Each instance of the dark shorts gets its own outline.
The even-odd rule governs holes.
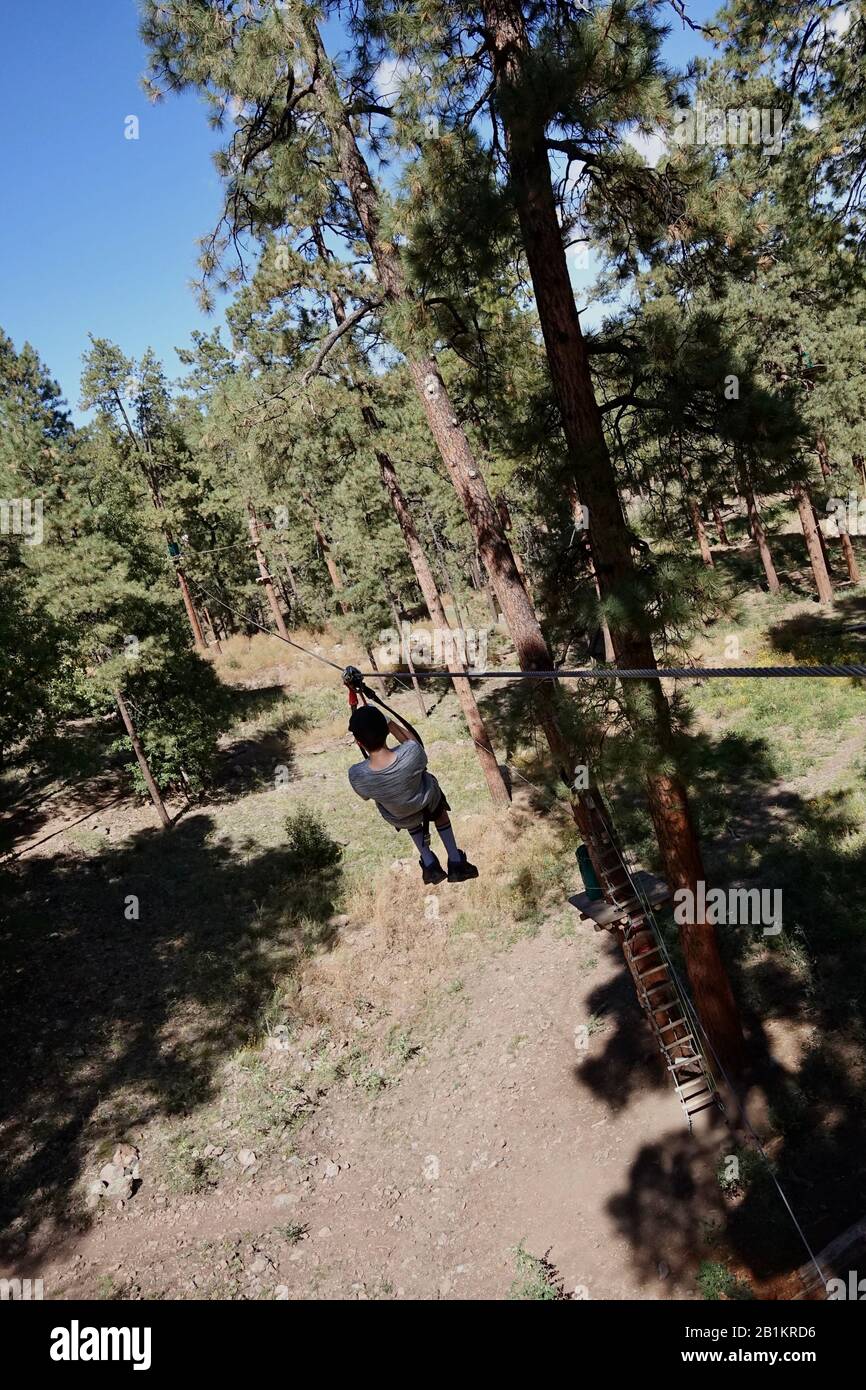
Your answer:
[[[438,801],[430,807],[425,809],[423,815],[415,826],[405,828],[411,833],[423,828],[425,833],[429,833],[429,825],[434,821],[445,811],[450,811],[451,807],[445,795],[440,788],[440,795]]]

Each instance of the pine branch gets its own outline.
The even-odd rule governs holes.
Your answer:
[[[685,0],[668,0],[672,7],[685,25],[693,31],[710,38],[721,38],[721,30],[715,25],[704,25],[690,18],[685,7]]]
[[[312,377],[317,374],[326,357],[340,338],[366,315],[384,302],[381,296],[374,299],[365,300],[329,333],[322,342],[310,366],[303,374],[302,381],[304,385],[308,384]]]

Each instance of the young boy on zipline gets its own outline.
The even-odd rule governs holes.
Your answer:
[[[423,883],[438,884],[446,878],[452,883],[477,878],[478,870],[457,846],[448,815],[450,807],[436,779],[427,769],[427,756],[422,744],[409,732],[372,705],[361,705],[353,709],[348,728],[368,757],[348,769],[351,787],[362,799],[374,801],[385,820],[398,829],[406,829],[419,851]],[[448,856],[447,875],[430,847],[429,826],[431,822],[435,824]],[[386,746],[389,732],[397,742],[396,749]]]

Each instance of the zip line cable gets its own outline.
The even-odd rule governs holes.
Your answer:
[[[763,667],[741,668],[684,668],[622,669],[601,667],[588,669],[541,671],[457,671],[415,672],[418,679],[510,679],[583,679],[592,680],[686,678],[704,679],[817,677],[824,678],[866,678],[866,665],[845,666]],[[205,599],[218,604],[243,622],[247,622],[266,634],[339,671],[344,671],[338,664],[271,630],[212,595],[196,584],[198,591]],[[396,674],[387,672],[359,672],[364,679],[392,678],[408,693],[410,688]],[[518,770],[505,765],[534,791],[541,791]],[[559,797],[550,797],[550,806],[559,803]],[[484,747],[473,736],[472,741],[479,748]]]
[[[417,678],[451,680],[456,675],[472,680],[498,680],[503,679],[554,680],[567,679],[590,680],[658,680],[670,678],[719,679],[741,678],[758,679],[814,678],[866,678],[866,665],[811,665],[807,666],[691,668],[624,668],[602,667],[583,669],[475,671],[454,672],[446,671],[416,671]],[[372,673],[363,672],[365,679],[371,678]]]
[[[313,658],[338,670],[342,673],[344,669],[336,663],[281,635],[269,629],[235,609],[214,595],[210,595],[196,582],[197,592],[208,601],[218,604],[244,622],[248,622],[267,635],[285,643]],[[559,803],[559,799],[549,795],[538,788],[517,769],[506,764],[510,773],[516,776],[534,791],[548,797],[551,806]],[[411,694],[410,687],[395,674],[386,672],[360,673],[365,679],[379,679],[384,676],[395,680],[402,690]],[[382,701],[373,695],[374,701],[382,705],[398,718],[406,726],[407,722]],[[468,675],[464,672],[435,673],[452,680],[455,676]],[[472,741],[476,747],[489,751],[479,741],[472,737]],[[423,742],[414,730],[413,731],[419,742]],[[489,673],[491,679],[496,673]],[[528,674],[522,672],[518,675]]]
[[[416,678],[450,680],[461,677],[472,680],[554,680],[567,679],[594,680],[641,679],[645,680],[678,679],[732,679],[843,678],[866,679],[866,664],[854,665],[825,665],[709,668],[701,667],[677,668],[620,668],[604,667],[577,669],[478,671],[416,671]],[[273,637],[338,670],[344,670],[338,664],[269,629],[206,591],[197,584],[198,592],[210,602],[217,603],[242,621],[247,622],[269,636]],[[381,678],[391,672],[360,672],[365,680]]]
[[[345,668],[327,658],[278,633],[274,632],[247,615],[233,608],[223,600],[214,595],[210,595],[196,582],[198,593],[209,602],[218,604],[243,622],[254,626],[267,635],[287,644],[302,652],[308,656],[341,672]]]

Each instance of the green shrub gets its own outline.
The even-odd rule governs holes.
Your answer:
[[[697,1280],[699,1290],[703,1298],[708,1301],[729,1300],[748,1300],[753,1297],[752,1292],[748,1285],[738,1279],[721,1263],[703,1260],[700,1265]]]
[[[215,763],[219,736],[230,727],[235,712],[232,692],[220,682],[212,667],[194,652],[174,650],[158,666],[134,671],[126,682],[124,693],[151,769],[158,785],[164,792],[177,787],[199,792],[211,779]],[[137,762],[132,761],[131,769],[137,790],[146,796],[146,787]],[[124,732],[114,747],[129,752],[129,741]]]
[[[547,1253],[543,1256],[536,1256],[526,1250],[522,1240],[513,1250],[516,1260],[516,1274],[508,1293],[508,1299],[515,1301],[553,1301],[562,1300],[565,1296],[557,1271],[547,1258]]]
[[[342,849],[331,837],[319,816],[309,808],[303,806],[286,818],[285,825],[287,838],[286,861],[289,871],[301,873],[305,875],[326,874],[336,868],[342,857]]]

